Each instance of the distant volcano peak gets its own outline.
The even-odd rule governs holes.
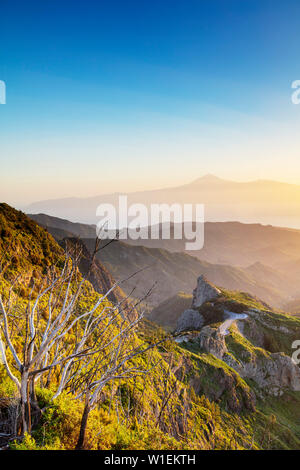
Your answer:
[[[226,181],[212,174],[207,174],[193,181],[192,184],[209,183],[220,183]]]

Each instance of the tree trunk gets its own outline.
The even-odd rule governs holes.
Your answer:
[[[88,419],[89,414],[90,412],[90,408],[89,399],[87,399],[85,405],[81,421],[80,430],[78,440],[75,449],[78,450],[83,450],[84,448],[85,440],[85,436]]]
[[[41,418],[42,412],[39,406],[36,395],[35,390],[35,385],[34,376],[30,381],[30,397],[29,401],[30,405],[31,423],[32,427],[36,426],[39,422]]]
[[[31,418],[30,399],[28,373],[28,371],[23,371],[21,375],[21,405],[22,427],[22,435],[26,432],[30,433],[31,431]]]

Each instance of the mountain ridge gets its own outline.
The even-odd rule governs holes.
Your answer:
[[[123,286],[128,295],[137,283],[136,295],[141,298],[151,287],[154,281],[158,281],[148,301],[151,307],[157,307],[166,299],[180,291],[189,292],[189,286],[193,284],[200,273],[204,273],[211,281],[229,289],[244,290],[260,297],[267,302],[278,307],[284,305],[287,298],[291,300],[293,296],[297,294],[298,283],[286,273],[279,272],[258,260],[250,259],[251,263],[241,266],[234,265],[227,260],[221,263],[217,260],[211,261],[209,256],[204,257],[205,251],[187,253],[183,251],[176,251],[177,245],[172,250],[168,250],[168,245],[158,246],[152,246],[149,240],[149,247],[146,240],[141,241],[144,245],[126,240],[112,244],[100,252],[100,260],[105,266],[118,280],[125,279],[134,273],[142,271]],[[42,226],[46,226],[52,235],[58,239],[70,236],[70,231],[81,238],[90,251],[93,249],[95,227],[77,224],[48,216],[41,217],[32,215],[33,219],[39,222]],[[207,239],[216,238],[216,243],[221,251],[230,251],[231,245],[236,249],[237,239],[240,235],[245,242],[245,234],[241,236],[240,231],[257,230],[260,236],[261,226],[243,227],[237,222],[238,230],[234,237],[231,231],[231,227],[221,225],[221,231],[214,234],[208,233]],[[229,236],[231,244],[223,247],[220,240],[225,238],[225,228]],[[91,238],[84,238],[87,232],[90,232]],[[215,245],[212,245],[211,250],[215,256]],[[208,225],[209,229],[215,225]],[[54,226],[59,225],[59,230]]]
[[[240,185],[265,184],[269,184],[282,185],[288,187],[296,187],[300,189],[300,184],[294,183],[289,183],[275,180],[267,179],[256,179],[248,181],[238,181],[222,178],[210,173],[208,173],[193,180],[188,183],[184,183],[180,185],[141,191],[123,192],[118,191],[110,193],[97,194],[93,196],[84,197],[70,196],[60,198],[51,198],[43,200],[34,201],[27,206],[27,209],[36,204],[44,203],[45,202],[74,200],[92,200],[100,198],[104,196],[112,196],[124,194],[134,194],[156,192],[161,191],[176,190],[203,183],[218,184],[222,183],[226,183]]]
[[[127,195],[128,205],[135,204],[144,204],[149,211],[151,204],[166,204],[171,205],[175,203],[182,204],[203,204],[205,208],[205,221],[231,221],[235,220],[246,223],[252,223],[256,222],[284,227],[286,226],[300,229],[300,223],[298,215],[300,210],[300,185],[269,180],[257,180],[246,182],[237,182],[223,179],[213,175],[205,175],[189,183],[177,186],[152,190],[116,193],[108,193],[86,198],[74,198],[50,199],[46,201],[38,201],[33,203],[26,208],[27,213],[44,213],[74,221],[95,224],[99,221],[96,215],[97,207],[101,204],[111,204],[118,211],[119,194]]]

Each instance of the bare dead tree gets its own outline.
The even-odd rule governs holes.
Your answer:
[[[80,306],[80,299],[84,297],[84,290],[86,286],[86,277],[81,276],[78,269],[81,252],[75,244],[69,252],[67,246],[63,267],[53,266],[37,290],[33,283],[28,300],[23,302],[13,293],[14,280],[5,298],[0,297],[0,351],[7,374],[15,384],[19,393],[21,406],[22,430],[21,434],[32,431],[32,408],[36,408],[35,383],[46,375],[49,383],[51,371],[59,369],[59,377],[54,398],[68,388],[85,402],[77,448],[83,447],[87,421],[90,410],[95,406],[104,387],[111,381],[128,379],[148,372],[147,368],[142,369],[135,366],[133,362],[134,357],[144,353],[155,345],[143,345],[135,339],[135,330],[145,314],[137,312],[137,308],[144,298],[131,306],[131,315],[127,307],[125,316],[122,308],[124,299],[115,305],[107,302],[107,298],[118,284],[116,283],[103,295],[98,295],[89,308]],[[91,263],[93,263],[100,248],[97,240]],[[75,335],[75,340],[68,341],[68,334]]]
[[[157,361],[148,355],[143,364],[144,365],[137,365],[136,358],[147,353],[159,344],[158,343],[146,345],[139,340],[135,334],[137,326],[143,317],[143,312],[133,320],[125,319],[118,314],[114,318],[115,335],[112,335],[110,330],[105,327],[101,337],[101,347],[96,354],[89,357],[88,353],[80,362],[80,366],[72,374],[69,383],[70,392],[84,401],[84,407],[76,449],[83,449],[85,444],[85,437],[89,413],[97,404],[105,386],[115,382],[126,381],[147,374],[157,365]]]
[[[5,301],[0,297],[1,332],[0,343],[0,351],[7,374],[15,384],[20,395],[22,415],[22,432],[31,432],[31,404],[34,393],[34,384],[42,376],[55,368],[61,368],[61,376],[55,396],[59,395],[63,390],[73,363],[86,355],[90,357],[98,351],[100,338],[99,325],[106,325],[107,330],[112,322],[114,317],[119,310],[119,305],[111,306],[106,300],[111,291],[115,288],[116,284],[103,296],[99,295],[97,299],[89,309],[80,312],[78,304],[79,298],[85,284],[85,279],[80,276],[77,268],[80,253],[67,253],[63,267],[59,273],[53,269],[50,277],[33,300],[32,292],[26,305],[20,306],[18,301],[14,303],[11,291]],[[17,318],[21,325],[17,332],[23,344],[22,353],[19,347],[17,352],[13,338],[17,334],[13,324]],[[77,330],[76,341],[69,344],[65,341],[68,334]],[[11,357],[7,359],[7,349]],[[43,322],[43,315],[47,319]]]

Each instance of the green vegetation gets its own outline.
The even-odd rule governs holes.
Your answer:
[[[245,380],[231,367],[220,359],[201,350],[196,340],[178,344],[166,336],[166,332],[151,321],[144,319],[140,324],[129,348],[139,344],[147,346],[158,341],[157,347],[131,359],[131,364],[137,369],[146,369],[149,364],[154,364],[148,374],[121,378],[103,388],[96,407],[89,414],[85,444],[85,449],[300,449],[300,392],[288,392],[284,398],[264,397],[251,380]],[[63,250],[48,233],[20,212],[16,211],[5,204],[0,204],[0,248],[1,270],[0,293],[6,300],[11,289],[20,317],[13,339],[17,353],[21,355],[24,338],[21,333],[26,317],[26,307],[30,294],[34,300],[50,268],[58,272],[62,269],[64,258]],[[53,400],[62,369],[57,366],[49,375],[41,378],[36,385],[36,398],[38,406],[42,411],[41,417],[34,423],[31,433],[8,442],[11,449],[19,450],[50,449],[74,449],[77,441],[84,405],[83,399],[79,399],[67,388]],[[223,291],[223,297],[214,305],[205,305],[204,310],[210,313],[215,312],[218,320],[222,305],[236,312],[251,308],[259,309],[257,324],[265,341],[270,337],[273,341],[269,348],[264,348],[242,336],[233,325],[225,343],[234,360],[247,362],[253,355],[268,357],[270,352],[288,349],[287,334],[281,334],[281,327],[298,332],[300,320],[285,314],[273,312],[265,305],[247,294]],[[7,375],[4,366],[0,366],[0,429],[10,425],[10,420],[19,405],[19,397],[16,387]],[[76,316],[86,311],[100,296],[86,280],[76,311]],[[71,329],[65,339],[65,350],[79,338],[81,323],[76,331]],[[47,321],[47,296],[41,306],[41,322],[43,326]],[[173,301],[185,304],[191,298],[181,294]],[[8,353],[8,361],[12,364],[12,358]],[[106,307],[111,305],[109,301],[105,301]],[[8,444],[0,441],[0,446]]]
[[[228,350],[232,353],[235,358],[240,358],[244,362],[250,362],[255,356],[260,357],[268,357],[271,355],[264,349],[259,347],[255,347],[250,341],[239,333],[236,326],[232,326],[230,333],[226,338],[226,343]]]

